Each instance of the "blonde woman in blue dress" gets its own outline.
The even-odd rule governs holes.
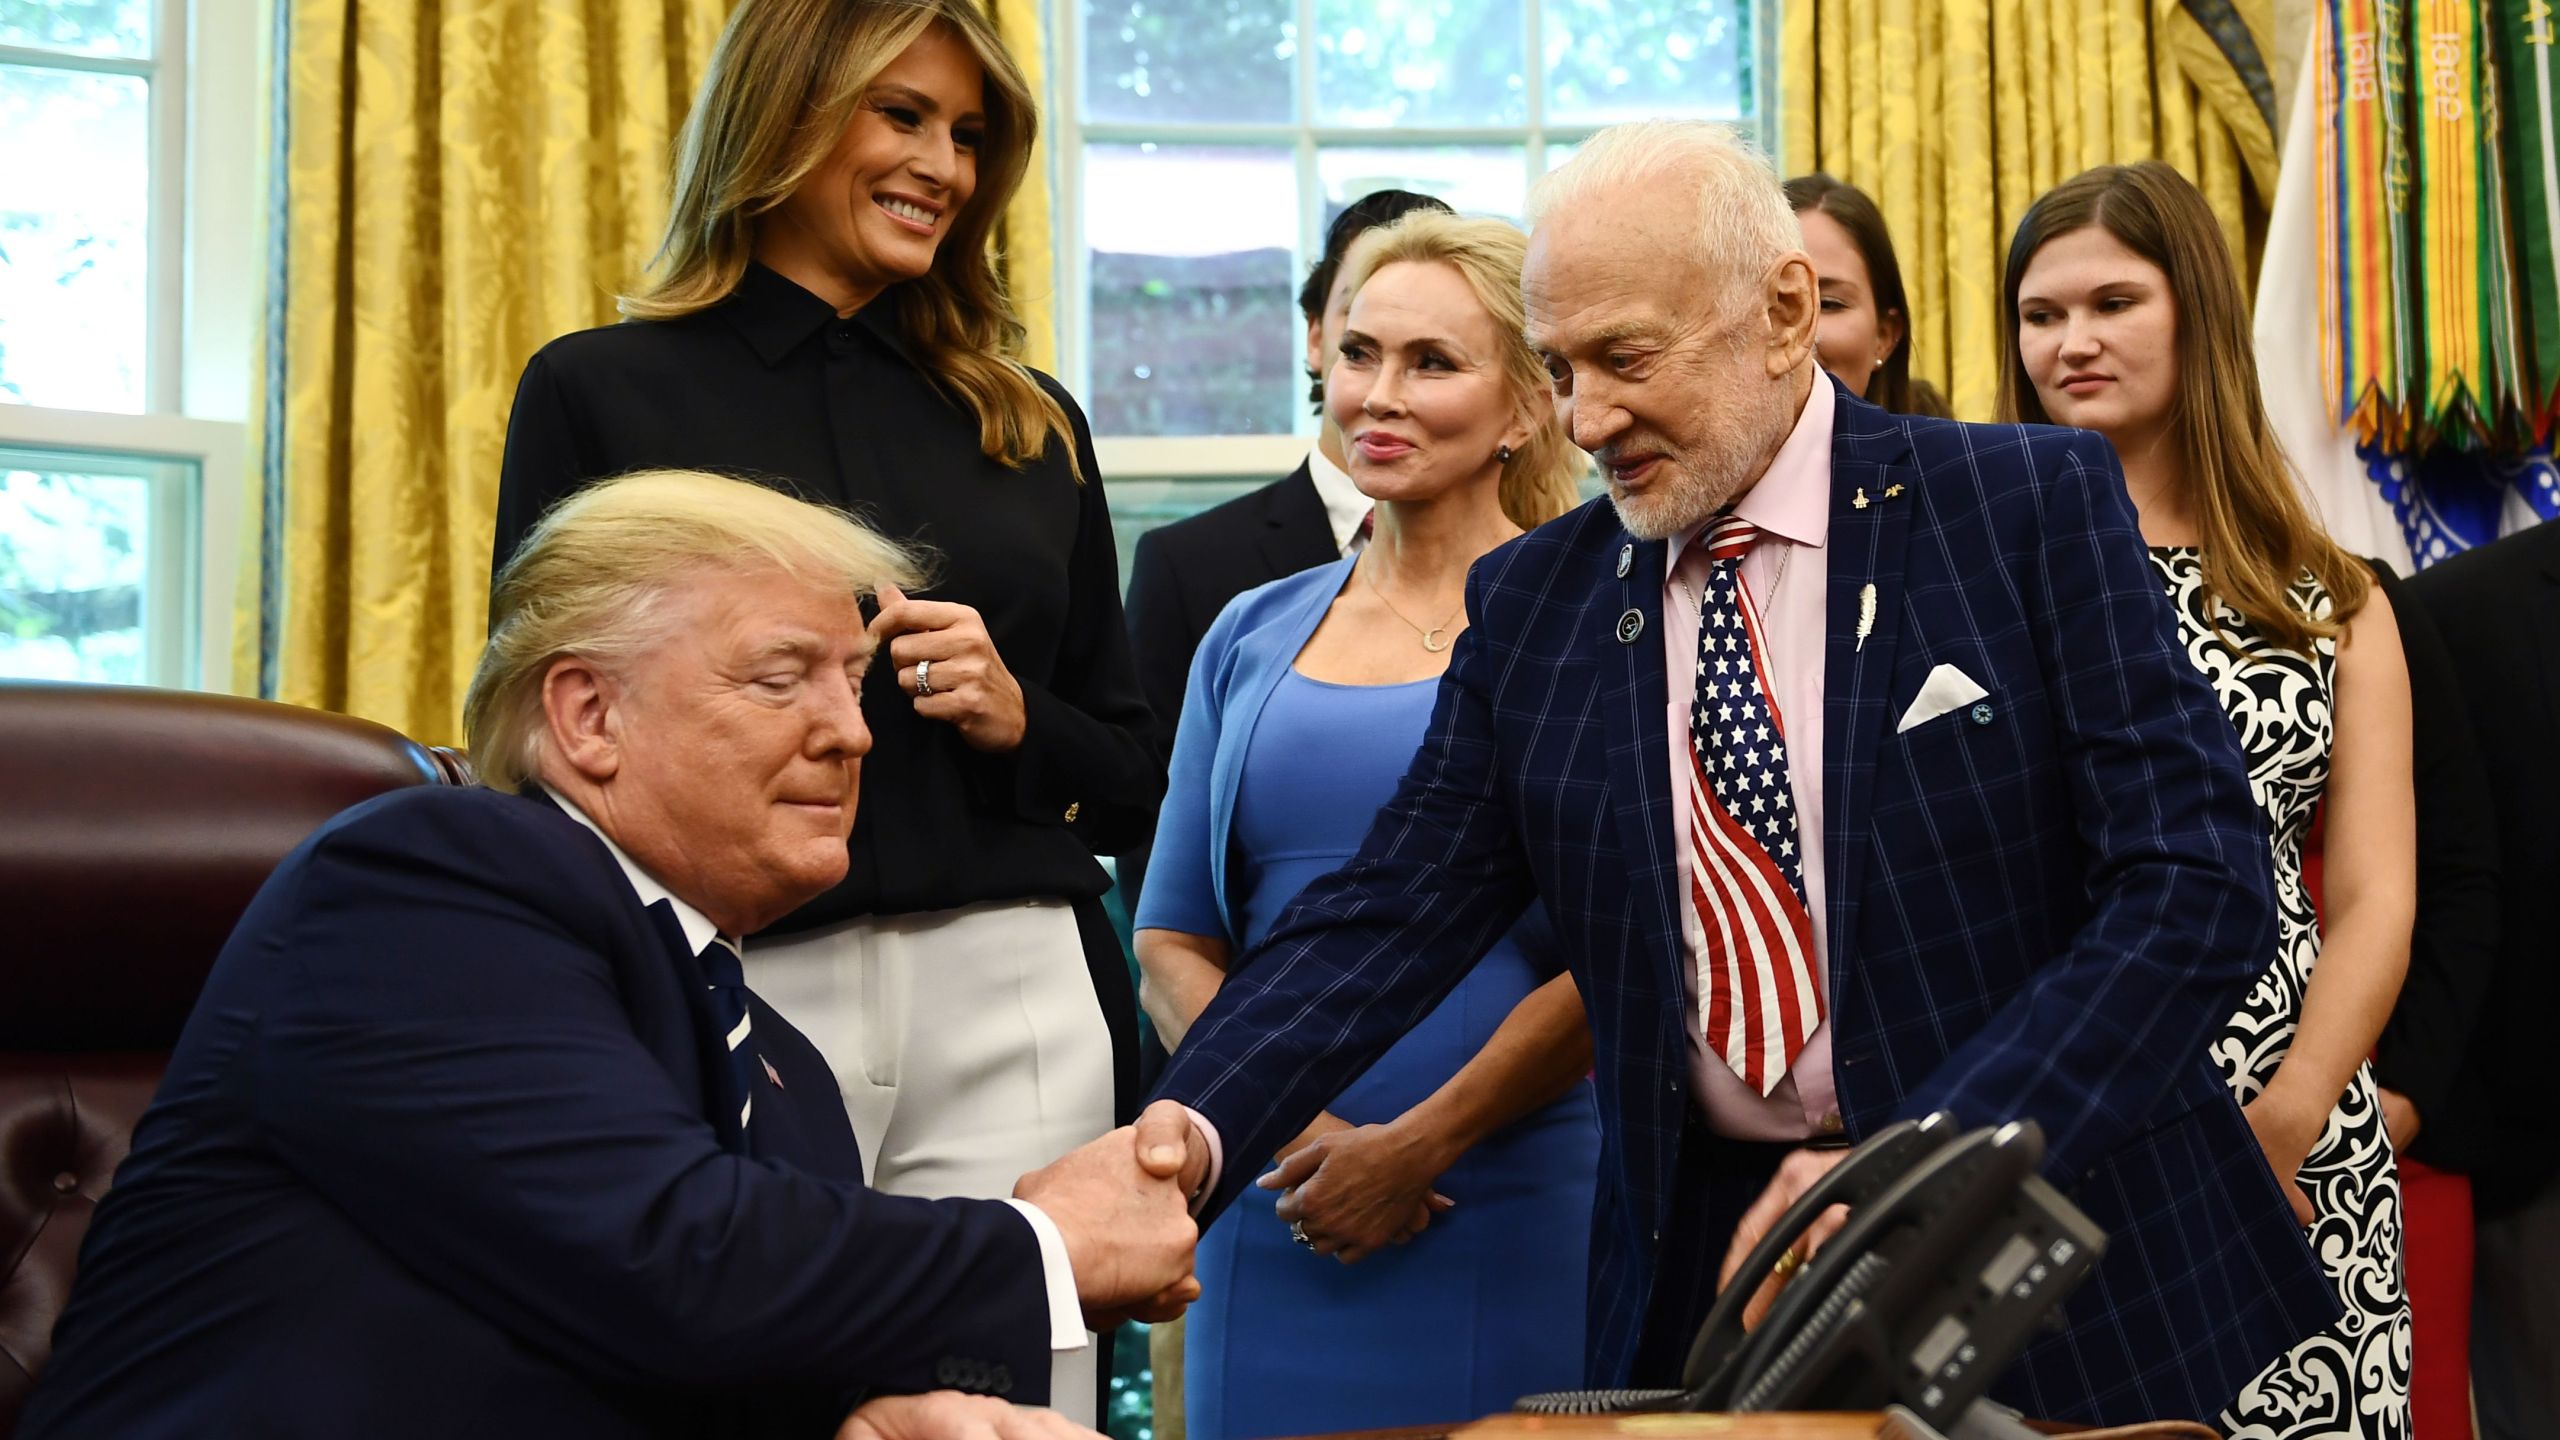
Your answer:
[[[1348,862],[1418,748],[1463,614],[1464,577],[1479,556],[1572,505],[1579,457],[1554,422],[1545,373],[1522,339],[1521,233],[1502,222],[1419,213],[1365,239],[1345,263],[1356,290],[1325,398],[1348,441],[1351,477],[1377,504],[1373,540],[1357,556],[1244,593],[1219,616],[1195,659],[1136,935],[1146,1008],[1174,1049],[1228,973],[1306,883]],[[1518,1394],[1579,1383],[1583,1369],[1586,1268],[1599,1143],[1585,1012],[1542,913],[1534,908],[1438,1007],[1338,1098],[1200,1242],[1201,1299],[1187,1316],[1185,1389],[1190,1440],[1228,1440],[1465,1419],[1505,1409]]]

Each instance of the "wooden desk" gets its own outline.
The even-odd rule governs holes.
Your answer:
[[[1906,1433],[1879,1412],[1836,1413],[1682,1414],[1663,1413],[1607,1416],[1503,1415],[1469,1423],[1384,1429],[1322,1437],[1326,1440],[1897,1440]],[[2217,1432],[2192,1422],[2159,1422],[2104,1431],[2038,1422],[2034,1427],[2055,1436],[2079,1436],[2086,1440],[2218,1440]]]
[[[1828,1414],[1648,1414],[1580,1416],[1501,1415],[1482,1420],[1447,1425],[1402,1427],[1325,1436],[1321,1440],[1877,1440],[1883,1417],[1876,1412]]]

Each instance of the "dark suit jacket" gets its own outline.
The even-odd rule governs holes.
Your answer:
[[[2490,789],[2501,878],[2498,957],[2477,1028],[2464,1051],[2465,1064],[2444,1114],[2423,1116],[2422,1143],[2439,1125],[2457,1133],[2474,1182],[2475,1207],[2485,1214],[2504,1213],[2531,1198],[2560,1171],[2560,1112],[2550,1101],[2551,1018],[2560,1012],[2560,841],[2560,656],[2560,526],[2545,524],[2431,567],[2409,581],[2406,589],[2434,621],[2452,658]]]
[[[2498,1164],[2499,1138],[2480,1093],[2483,1080],[2471,1060],[2472,1044],[2497,966],[2499,934],[2499,864],[2491,783],[2474,740],[2458,669],[2429,611],[2385,564],[2368,561],[2393,608],[2411,686],[2418,887],[2407,978],[2376,1048],[2375,1075],[2381,1085],[2405,1095],[2420,1113],[2420,1130],[2408,1153],[2415,1159],[2459,1172]]]
[[[338,816],[289,857],[265,885],[221,954],[87,1242],[52,1360],[19,1430],[22,1440],[90,1436],[431,1437],[484,1434],[596,1437],[827,1434],[861,1393],[966,1386],[1044,1399],[1049,1365],[1047,1309],[1037,1240],[1021,1216],[996,1201],[924,1201],[868,1191],[833,1076],[806,1039],[759,1002],[752,1041],[784,1083],[759,1079],[743,1146],[723,1035],[696,964],[666,906],[644,911],[602,843],[542,799],[431,786],[389,794]]]
[[[1999,1391],[2032,1415],[2099,1422],[2214,1414],[2266,1361],[2337,1313],[2329,1289],[2205,1045],[2276,948],[2269,849],[2236,736],[2207,683],[2182,653],[2110,447],[2086,432],[1896,417],[1841,394],[1833,433],[1823,774],[1835,1084],[1850,1135],[1942,1108],[1971,1126],[2034,1118],[2049,1141],[2045,1169],[2113,1238],[2096,1275],[2068,1302],[2068,1330],[2031,1346]],[[1451,989],[1533,897],[1542,901],[1567,951],[1593,1026],[1604,1141],[1593,1245],[1590,1378],[1605,1386],[1628,1374],[1666,1225],[1695,1198],[1672,1193],[1690,1091],[1660,615],[1666,545],[1631,539],[1598,501],[1489,554],[1470,576],[1469,613],[1421,750],[1353,862],[1305,890],[1231,976],[1167,1069],[1160,1092],[1197,1108],[1222,1132],[1225,1162],[1213,1204],[1229,1200],[1275,1148]],[[1958,665],[1990,695],[1897,734],[1897,720],[1940,663]],[[1858,641],[1863,587],[1878,595],[1871,634]]]
[[[1324,504],[1304,462],[1290,476],[1140,536],[1135,548],[1124,611],[1141,689],[1156,722],[1153,734],[1162,754],[1170,756],[1192,661],[1201,640],[1227,603],[1243,592],[1341,557]],[[1135,914],[1148,852],[1142,848],[1119,857],[1119,881],[1130,913]]]

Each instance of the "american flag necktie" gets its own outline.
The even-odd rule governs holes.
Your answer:
[[[1776,1088],[1824,1015],[1824,996],[1815,976],[1812,932],[1804,892],[1783,722],[1770,692],[1760,614],[1739,578],[1740,563],[1759,533],[1749,522],[1729,515],[1711,523],[1704,537],[1710,576],[1700,599],[1700,640],[1691,718],[1690,819],[1691,898],[1705,938],[1696,955],[1702,1038],[1738,1075],[1764,1097]]]

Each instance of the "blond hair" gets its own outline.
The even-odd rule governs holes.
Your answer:
[[[543,683],[554,659],[575,655],[617,668],[664,641],[675,618],[675,602],[686,582],[710,572],[734,574],[776,570],[806,583],[868,596],[885,583],[907,588],[921,583],[921,558],[841,512],[797,499],[763,485],[697,471],[641,471],[583,487],[545,513],[495,580],[490,636],[466,693],[463,726],[476,770],[490,787],[515,792],[537,776],[548,733],[542,702]]]
[[[2027,265],[2046,243],[2094,225],[2166,274],[2174,306],[2176,379],[2168,422],[2199,523],[2205,591],[2283,647],[2307,653],[2315,639],[2336,637],[2366,600],[2372,578],[2363,563],[2334,543],[2304,503],[2264,406],[2256,362],[2251,313],[2219,224],[2194,184],[2162,161],[2093,168],[2053,189],[2030,207],[2013,240],[2005,271],[2000,413],[2008,421],[2052,423],[2024,363],[2018,304]],[[2288,591],[2307,569],[2333,598],[2330,617],[2316,617],[2296,607]]]
[[[1757,296],[1757,284],[1779,259],[1802,248],[1800,228],[1771,161],[1740,132],[1721,123],[1692,120],[1648,120],[1613,125],[1592,135],[1564,165],[1542,176],[1532,188],[1527,213],[1533,228],[1557,211],[1596,205],[1637,180],[1676,198],[1680,186],[1694,187],[1688,198],[1695,209],[1697,259],[1725,285],[1717,306],[1728,313],[1737,302]]]
[[[681,137],[667,226],[646,284],[619,300],[624,315],[649,320],[680,318],[719,303],[734,293],[751,259],[757,219],[783,203],[834,148],[878,74],[931,28],[938,25],[969,48],[986,76],[986,130],[976,152],[977,183],[923,276],[894,286],[881,297],[937,382],[976,415],[983,454],[1015,468],[1041,457],[1054,440],[1081,481],[1074,432],[1064,408],[1017,358],[1026,335],[991,253],[997,226],[1028,170],[1038,129],[1037,101],[976,0],[743,0],[724,28]]]
[[[1527,237],[1501,220],[1461,217],[1437,211],[1416,211],[1360,237],[1344,258],[1345,284],[1351,297],[1383,268],[1396,262],[1445,266],[1459,276],[1494,323],[1505,386],[1531,426],[1529,437],[1503,466],[1498,495],[1504,514],[1525,531],[1565,513],[1577,504],[1585,460],[1555,420],[1548,372],[1525,338],[1525,311],[1521,280]]]

